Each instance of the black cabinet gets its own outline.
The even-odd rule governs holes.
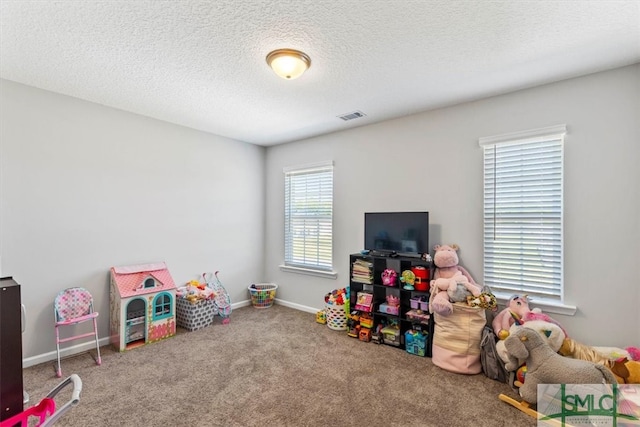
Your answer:
[[[363,312],[357,302],[372,299],[370,312],[374,324],[369,328],[373,341],[387,344],[416,353],[418,346],[416,342],[424,341],[424,355],[431,357],[431,337],[433,333],[433,321],[428,312],[428,302],[429,296],[428,285],[432,270],[432,261],[419,258],[397,256],[393,257],[373,255],[354,254],[350,256],[350,306],[355,320],[349,319],[349,335],[359,337],[364,328],[360,324],[356,332],[356,323]],[[394,285],[383,284],[383,274],[387,270],[394,271],[396,278]],[[413,284],[413,289],[407,289],[402,279],[404,271],[407,276],[419,276]],[[412,335],[411,348],[407,348],[405,338],[408,332]],[[367,318],[367,326],[371,325]],[[369,298],[362,297],[370,294]]]
[[[20,287],[12,278],[1,278],[0,283],[0,411],[0,420],[4,420],[23,411],[23,377],[22,354],[22,311]]]

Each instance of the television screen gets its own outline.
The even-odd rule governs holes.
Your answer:
[[[378,213],[365,213],[365,249],[377,252],[388,253],[406,254],[425,253],[429,253],[428,240],[429,216],[428,212],[380,212]]]

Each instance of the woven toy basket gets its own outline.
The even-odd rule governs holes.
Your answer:
[[[261,309],[268,308],[272,306],[275,300],[276,296],[277,285],[272,283],[257,283],[259,284],[254,284],[248,287],[250,294],[253,307]]]

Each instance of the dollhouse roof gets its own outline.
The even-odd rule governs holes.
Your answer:
[[[115,286],[118,290],[121,298],[125,298],[140,295],[176,289],[176,286],[165,263],[157,263],[115,267],[111,267],[111,272]],[[156,282],[156,287],[144,287],[144,282],[149,276],[153,277]]]

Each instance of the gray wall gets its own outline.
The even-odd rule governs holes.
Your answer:
[[[248,283],[268,280],[279,284],[278,298],[290,306],[312,311],[322,307],[325,292],[348,285],[348,255],[362,248],[364,211],[429,210],[431,214],[431,244],[452,242],[461,245],[460,259],[477,281],[482,282],[482,152],[478,145],[479,137],[566,123],[568,127],[565,155],[565,274],[566,302],[579,308],[574,316],[553,315],[576,338],[591,345],[640,346],[640,287],[634,270],[640,259],[640,64],[606,72],[266,149],[6,81],[0,79],[0,271],[21,283],[29,321],[23,338],[25,358],[50,358],[55,347],[51,302],[58,291],[69,286],[86,286],[95,295],[100,316],[100,337],[108,337],[108,269],[112,266],[165,260],[178,285],[204,271],[219,270],[234,303],[246,300]],[[334,259],[338,280],[282,272],[278,267],[283,262],[283,167],[320,161],[335,160]]]
[[[220,137],[0,79],[1,126],[0,131],[1,202],[0,249],[2,276],[11,275],[22,285],[22,299],[27,311],[27,327],[23,337],[25,358],[55,352],[52,301],[59,290],[72,286],[84,286],[93,293],[99,313],[99,336],[108,338],[109,303],[108,270],[113,266],[165,261],[179,286],[207,271],[220,270],[220,278],[234,302],[247,300],[247,285],[263,279],[264,218],[264,148]]]
[[[564,123],[568,128],[565,151],[564,230],[565,303],[578,306],[574,316],[552,314],[574,338],[591,345],[625,346],[640,345],[640,290],[636,269],[640,258],[640,64],[451,107],[270,148],[267,152],[266,173],[266,277],[279,285],[278,296],[303,310],[322,308],[324,293],[349,284],[349,254],[363,249],[363,212],[368,211],[428,210],[430,214],[430,243],[458,243],[461,261],[478,282],[482,282],[482,149],[477,145],[480,137],[532,129]],[[334,263],[339,277],[334,280],[283,272],[278,267],[283,261],[283,167],[322,160],[335,160],[334,185]]]

